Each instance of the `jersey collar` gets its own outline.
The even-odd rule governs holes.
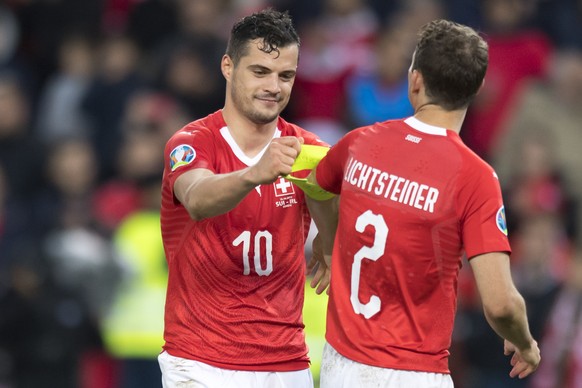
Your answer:
[[[412,116],[404,120],[404,124],[405,123],[416,130],[427,134],[443,136],[447,136],[447,129],[442,127],[433,126],[422,122],[413,116]]]
[[[267,148],[270,143],[265,146],[255,157],[251,158],[246,155],[241,149],[232,136],[226,125],[219,130],[222,136],[228,144],[235,155],[241,162],[248,166],[252,166],[256,164],[260,159],[263,155]],[[281,131],[277,128],[276,127],[272,139],[281,137]]]

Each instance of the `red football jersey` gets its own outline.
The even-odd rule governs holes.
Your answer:
[[[282,178],[272,184],[257,186],[233,210],[221,215],[200,221],[193,221],[173,193],[174,183],[178,176],[186,171],[197,168],[208,169],[218,174],[239,170],[258,162],[264,151],[252,159],[246,156],[232,138],[220,110],[202,119],[189,124],[172,136],[165,147],[165,168],[162,187],[161,226],[165,251],[169,268],[169,278],[165,314],[164,349],[174,356],[196,360],[227,369],[284,371],[305,369],[309,366],[303,329],[302,312],[305,272],[304,245],[310,221],[302,191]],[[275,136],[302,136],[307,144],[322,144],[316,136],[279,118]]]
[[[339,353],[357,362],[387,368],[443,373],[449,373],[448,358],[456,306],[457,282],[463,251],[470,258],[479,254],[497,251],[510,252],[500,187],[493,169],[466,147],[455,132],[425,124],[412,117],[405,120],[388,121],[353,130],[335,145],[317,167],[317,181],[324,189],[341,195],[339,223],[332,259],[332,282],[328,307],[326,339]]]

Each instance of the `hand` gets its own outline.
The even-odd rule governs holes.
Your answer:
[[[527,349],[521,351],[512,343],[506,340],[504,341],[504,354],[509,355],[513,353],[510,363],[513,367],[509,376],[513,378],[517,376],[522,379],[534,372],[538,367],[541,360],[540,351],[537,342],[533,339],[531,346]]]
[[[290,173],[294,162],[301,149],[301,145],[304,139],[291,136],[286,137],[276,138],[271,141],[263,155],[256,165],[252,166],[250,170],[252,174],[252,180],[256,185],[273,183],[279,177]]]
[[[323,254],[321,239],[318,233],[315,237],[312,244],[312,256],[307,266],[307,272],[311,274],[315,268],[315,273],[310,283],[310,288],[316,288],[316,294],[321,294],[324,290],[329,296],[329,288],[331,272],[331,256]]]

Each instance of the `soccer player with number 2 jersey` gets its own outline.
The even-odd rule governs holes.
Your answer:
[[[468,27],[443,20],[429,22],[421,29],[409,72],[409,97],[415,111],[413,117],[374,124],[353,130],[335,144],[308,177],[308,181],[331,193],[339,194],[339,209],[336,200],[307,201],[322,238],[326,260],[331,260],[331,283],[327,316],[326,345],[322,361],[321,388],[384,387],[453,387],[448,362],[456,305],[458,273],[465,255],[471,265],[489,325],[505,340],[504,353],[510,356],[509,376],[523,378],[535,371],[540,361],[540,351],[529,330],[524,301],[512,282],[509,261],[510,248],[499,182],[493,169],[465,146],[459,136],[467,108],[482,84],[488,64],[488,46],[477,33]]]
[[[164,388],[185,386],[227,388],[313,388],[313,380],[310,372],[302,320],[303,294],[306,270],[304,248],[310,220],[303,192],[282,177],[289,174],[302,144],[323,144],[316,136],[282,119],[279,114],[288,103],[298,63],[299,41],[288,14],[266,10],[244,18],[234,25],[221,68],[227,84],[224,109],[187,125],[172,136],[165,147],[165,166],[162,189],[161,228],[169,270],[169,278],[165,315],[164,350],[159,357]],[[324,264],[317,271],[327,271]]]

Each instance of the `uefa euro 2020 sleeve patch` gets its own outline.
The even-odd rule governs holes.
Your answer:
[[[496,222],[497,226],[501,232],[507,236],[508,234],[507,224],[504,206],[501,206],[496,215]]]
[[[176,147],[171,151],[170,156],[170,165],[171,171],[175,171],[178,167],[189,164],[196,158],[196,153],[193,147],[189,145],[185,144],[181,144]]]

